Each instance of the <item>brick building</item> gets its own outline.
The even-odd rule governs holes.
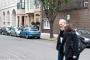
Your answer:
[[[69,20],[69,22],[73,24],[75,27],[80,28],[84,28],[90,31],[90,2],[89,4],[90,1],[88,0],[73,0],[69,2],[66,7],[63,8],[56,18],[55,22],[54,23],[54,28],[53,26],[54,30],[54,33],[58,33],[59,29],[58,22],[60,18],[65,18],[63,19]],[[50,28],[50,26],[49,22],[46,21],[48,20],[44,20],[46,18],[43,19],[42,23],[44,23],[42,26],[42,32],[48,33]],[[46,22],[46,26],[45,24]],[[43,21],[44,21],[45,22],[43,22]]]

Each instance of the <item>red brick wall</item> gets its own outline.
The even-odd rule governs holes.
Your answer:
[[[81,9],[81,10],[72,10],[72,11],[69,11],[67,12],[67,11],[66,12],[60,12],[59,15],[56,18],[55,22],[54,22],[54,27],[53,28],[54,28],[54,33],[58,33],[59,32],[59,26],[58,26],[58,22],[60,18],[65,18],[66,19],[66,16],[67,14],[70,14],[71,18],[70,18],[70,21],[75,27],[78,27],[78,28],[84,28],[90,31],[90,3],[88,4],[88,9]],[[46,30],[43,30],[45,32]],[[90,1],[89,1],[90,2]],[[49,31],[48,32],[49,32]]]
[[[75,27],[80,28],[84,28],[88,30],[89,32],[90,30],[90,3],[88,5],[88,9],[74,10],[70,11],[66,12],[68,11],[60,13],[59,12],[59,17],[58,15],[54,23],[54,33],[58,33],[59,29],[58,31],[59,28],[58,23],[59,18],[65,18],[66,20],[66,15],[69,14],[70,14],[71,19],[70,17],[70,23],[72,23]],[[90,2],[90,1],[87,1],[89,2]]]
[[[88,9],[82,9],[84,10],[80,10],[72,11],[71,14],[71,18],[70,22],[76,26],[76,27],[88,29],[90,32],[90,10]]]

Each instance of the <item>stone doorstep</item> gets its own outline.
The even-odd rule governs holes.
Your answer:
[[[57,39],[58,34],[54,34],[54,38],[50,38],[50,34],[48,33],[41,33],[41,38],[47,40],[54,41],[58,40]]]

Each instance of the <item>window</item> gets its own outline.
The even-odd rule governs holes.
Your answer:
[[[43,29],[50,29],[50,24],[47,18],[44,18],[43,23]]]
[[[25,7],[25,8],[28,12],[29,10],[29,6],[30,8],[29,3],[31,1],[27,0],[26,0],[25,4],[26,2]]]
[[[34,4],[35,0],[30,0],[30,9],[34,9]]]
[[[39,0],[35,0],[35,5],[36,9],[40,8],[40,1]]]
[[[24,9],[25,7],[25,0],[22,0],[21,4],[21,8]]]
[[[21,7],[20,3],[21,2],[17,3],[17,9],[20,9],[20,5]]]
[[[88,2],[84,2],[84,7],[88,7]]]
[[[25,0],[20,0],[17,4],[17,9],[25,9]]]

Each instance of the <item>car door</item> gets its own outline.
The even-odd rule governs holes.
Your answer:
[[[25,37],[26,35],[27,29],[25,27],[22,32],[22,36]]]
[[[25,38],[27,34],[29,29],[27,28],[25,29],[24,30],[24,36]]]
[[[12,34],[14,37],[15,33],[15,28],[13,28]]]
[[[10,35],[14,36],[13,35],[13,29],[12,27]]]
[[[23,35],[24,29],[21,29],[20,36],[23,37]]]

